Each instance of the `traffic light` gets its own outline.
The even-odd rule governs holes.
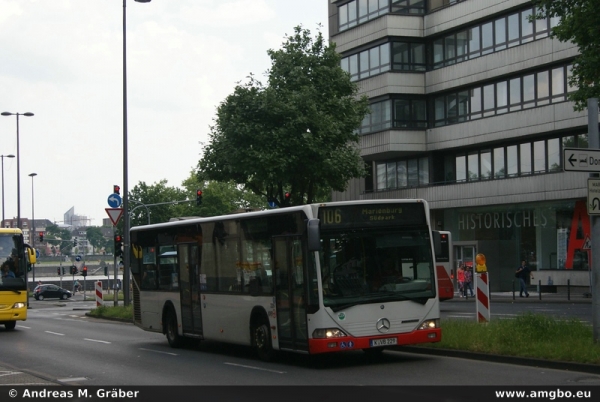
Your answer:
[[[87,266],[84,266],[82,271],[82,275],[83,277],[87,277]]]
[[[116,185],[114,185],[113,188],[113,193],[116,193],[114,194],[120,195],[120,186]]]
[[[114,253],[115,257],[118,257],[123,255],[122,247],[123,245],[123,237],[124,236],[116,234],[118,235],[114,235]]]
[[[75,237],[73,240],[73,246],[76,247],[77,245],[77,240]]]
[[[64,277],[65,273],[65,268],[63,265],[62,270],[62,274]]]
[[[196,193],[196,205],[199,206],[202,204],[202,190],[198,189]]]
[[[289,192],[285,192],[284,197],[284,199],[281,205],[285,207],[290,206],[291,198],[291,193]]]
[[[61,270],[60,267],[57,267],[57,273],[60,277],[61,274]]]
[[[108,266],[104,266],[104,275],[107,276],[108,276]]]
[[[77,273],[77,269],[76,266],[72,265],[70,268],[70,273],[71,275],[75,275]]]
[[[44,241],[44,236],[43,232],[39,232],[39,241],[42,242]]]

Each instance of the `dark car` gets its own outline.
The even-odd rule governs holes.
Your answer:
[[[49,298],[58,298],[64,300],[68,299],[72,296],[72,292],[68,290],[59,287],[59,286],[51,284],[43,284],[37,286],[34,290],[33,295],[36,300],[43,300]]]

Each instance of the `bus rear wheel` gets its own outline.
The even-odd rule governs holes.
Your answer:
[[[166,314],[166,319],[165,317],[166,325],[166,329],[165,333],[169,344],[172,348],[179,348],[182,343],[182,337],[178,333],[177,319],[175,314],[173,310],[169,310]]]
[[[5,322],[5,329],[8,330],[13,330],[16,326],[16,321],[7,321],[9,322]]]
[[[253,344],[257,353],[258,357],[262,360],[267,362],[272,360],[275,356],[275,352],[272,347],[271,336],[269,325],[266,322],[262,321],[254,325],[252,333],[253,335]]]

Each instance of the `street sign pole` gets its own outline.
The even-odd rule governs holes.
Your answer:
[[[593,339],[595,343],[600,342],[600,294],[599,290],[600,264],[600,219],[595,215],[590,215],[591,227],[592,232],[591,237],[591,251],[592,257],[590,271],[590,282],[592,297],[592,311]],[[600,142],[598,122],[598,98],[591,98],[587,100],[588,118],[588,148],[598,151],[600,147]],[[590,179],[593,180],[600,176],[596,173],[590,173]],[[565,161],[565,167],[568,162]]]

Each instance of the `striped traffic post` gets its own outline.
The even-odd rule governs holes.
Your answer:
[[[478,322],[486,322],[486,323],[490,321],[490,307],[488,274],[486,271],[485,273],[477,274],[476,279],[477,277],[476,284],[477,288],[476,295],[476,306]]]
[[[486,257],[480,253],[475,257],[476,263],[476,314],[479,323],[486,323],[490,321],[490,298],[487,265],[486,267]]]
[[[97,280],[95,288],[96,298],[96,303],[97,307],[103,305],[102,283],[102,282]]]

